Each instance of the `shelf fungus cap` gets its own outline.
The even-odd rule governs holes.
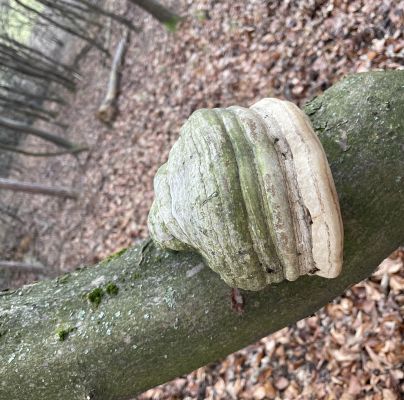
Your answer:
[[[343,229],[337,194],[325,153],[306,116],[299,108],[290,102],[269,98],[260,101],[249,108],[235,106],[224,109],[204,109],[194,112],[183,126],[178,140],[171,149],[167,163],[160,167],[154,179],[155,199],[149,214],[148,223],[151,238],[165,248],[176,250],[192,250],[201,254],[209,266],[221,276],[229,286],[250,290],[259,290],[272,283],[297,279],[300,275],[313,274],[328,278],[336,277],[342,271]]]

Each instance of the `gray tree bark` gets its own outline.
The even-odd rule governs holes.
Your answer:
[[[230,289],[196,254],[163,251],[147,240],[128,250],[110,257],[94,267],[84,268],[55,280],[45,281],[0,295],[0,399],[98,399],[107,400],[127,399],[151,387],[188,372],[237,350],[268,334],[308,316],[340,294],[350,286],[369,276],[380,261],[404,240],[404,187],[404,71],[359,74],[348,77],[308,104],[305,109],[326,151],[340,198],[345,230],[344,268],[337,279],[304,276],[293,282],[283,282],[258,292],[241,291],[244,311],[240,313],[232,307]]]

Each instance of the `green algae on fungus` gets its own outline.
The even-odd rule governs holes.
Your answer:
[[[114,296],[118,294],[119,290],[118,286],[114,283],[111,282],[106,285],[105,289],[108,295]]]
[[[87,296],[88,300],[96,306],[98,307],[101,302],[103,295],[104,297],[104,292],[102,288],[96,288],[89,292]]]

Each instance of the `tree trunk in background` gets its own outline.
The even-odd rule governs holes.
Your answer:
[[[93,38],[79,31],[77,28],[75,29],[65,23],[62,23],[50,17],[45,13],[43,13],[28,5],[20,0],[13,0],[18,4],[25,9],[30,13],[38,15],[39,18],[41,18],[49,23],[49,25],[52,25],[66,32],[83,40],[87,42],[102,52],[109,57],[109,52]]]
[[[82,151],[89,149],[84,146],[77,145],[65,139],[48,132],[38,129],[28,124],[19,121],[15,121],[8,118],[4,118],[0,117],[0,126],[4,128],[9,129],[17,133],[24,133],[33,135],[38,137],[42,139],[53,143],[58,146],[72,151],[76,153]]]
[[[50,152],[34,152],[17,147],[4,144],[0,141],[0,150],[8,151],[21,154],[28,156],[39,157],[52,157],[69,154],[74,155],[79,153],[83,151],[83,149],[64,150],[60,151]]]
[[[46,271],[45,270],[42,266],[34,265],[22,262],[12,261],[0,260],[0,270],[3,269],[7,269],[13,271],[25,272],[30,273],[42,274]]]
[[[63,99],[55,96],[49,96],[45,94],[41,95],[37,95],[28,91],[25,91],[20,88],[14,87],[9,86],[0,84],[0,89],[12,94],[13,95],[17,94],[18,95],[24,97],[27,101],[31,100],[38,101],[38,102],[47,101],[65,105],[66,103]]]
[[[0,178],[0,190],[2,189],[16,191],[27,192],[25,193],[36,194],[54,196],[73,199],[78,199],[78,193],[73,190],[60,187],[54,187],[33,183],[21,182],[10,179]]]
[[[404,70],[353,75],[335,85],[307,105],[305,109],[327,153],[339,195],[345,228],[344,268],[337,279],[304,276],[293,282],[284,281],[258,292],[241,291],[244,303],[244,313],[237,313],[231,306],[231,289],[194,254],[161,251],[150,240],[110,257],[94,267],[82,269],[54,280],[45,281],[10,292],[0,292],[0,399],[56,400],[61,399],[82,400],[88,398],[102,400],[128,399],[138,393],[218,359],[313,313],[354,284],[368,277],[377,265],[404,240],[404,156]]]
[[[100,7],[86,0],[80,0],[77,2],[72,2],[68,3],[64,2],[65,7],[68,4],[70,7],[78,9],[85,13],[90,13],[90,12],[104,16],[108,17],[112,20],[114,20],[124,25],[131,30],[135,32],[140,32],[140,28],[134,25],[130,20],[112,12],[110,12],[106,9]],[[41,2],[44,0],[40,0]]]
[[[137,5],[142,8],[149,13],[155,18],[166,26],[169,30],[175,30],[177,24],[180,20],[182,18],[155,0],[129,0],[133,3]]]

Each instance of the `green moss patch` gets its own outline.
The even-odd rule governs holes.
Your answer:
[[[103,295],[104,297],[104,292],[102,288],[96,288],[89,292],[87,296],[89,301],[97,307],[98,307],[102,300]]]
[[[68,338],[69,334],[75,330],[77,328],[73,327],[69,327],[67,328],[61,327],[56,330],[56,335],[60,341],[64,341]]]
[[[118,294],[119,290],[118,286],[115,284],[111,282],[107,284],[105,288],[106,293],[112,296],[116,296]]]
[[[112,254],[105,258],[102,262],[104,265],[104,263],[108,263],[113,260],[119,257],[125,253],[128,249],[129,248],[124,248]]]

